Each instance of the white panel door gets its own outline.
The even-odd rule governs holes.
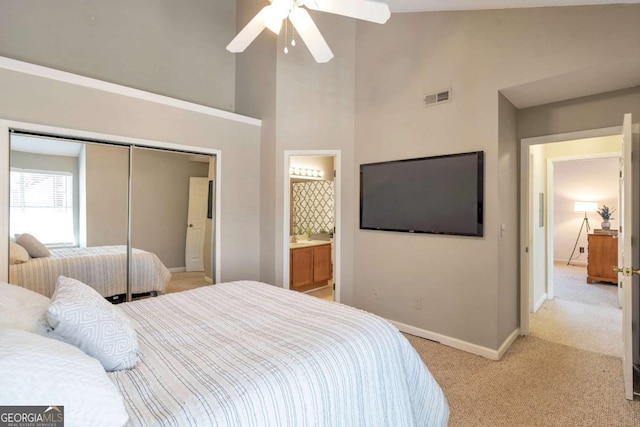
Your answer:
[[[625,397],[633,401],[633,365],[632,342],[632,279],[633,263],[632,230],[632,209],[633,203],[632,180],[632,122],[631,114],[625,114],[623,122],[622,143],[622,164],[620,178],[620,203],[618,251],[619,257],[617,269],[618,273],[619,303],[622,309],[623,367],[623,374],[625,386]]]
[[[207,213],[208,191],[208,178],[190,177],[189,198],[185,254],[186,271],[204,271],[204,254],[205,232]]]

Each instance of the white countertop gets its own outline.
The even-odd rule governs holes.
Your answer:
[[[299,240],[295,243],[290,243],[290,249],[294,249],[308,247],[324,245],[333,243],[331,241],[321,240],[305,240],[297,239]]]

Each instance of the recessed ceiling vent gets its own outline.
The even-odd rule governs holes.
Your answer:
[[[424,95],[423,100],[423,106],[426,107],[443,103],[450,102],[451,100],[451,89],[441,90],[436,92]]]

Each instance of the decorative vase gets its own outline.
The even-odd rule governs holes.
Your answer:
[[[605,220],[603,220],[601,224],[601,228],[604,230],[610,230],[611,224],[609,220],[607,219]]]

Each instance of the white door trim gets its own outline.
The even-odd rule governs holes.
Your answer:
[[[0,250],[0,281],[8,282],[8,264],[9,216],[7,207],[9,206],[9,162],[10,140],[9,133],[11,129],[55,135],[62,137],[107,141],[120,144],[156,148],[162,148],[211,155],[216,157],[215,178],[216,193],[215,198],[215,238],[212,244],[215,249],[215,281],[219,284],[221,275],[221,243],[220,239],[221,221],[221,186],[222,150],[150,140],[72,129],[8,120],[0,120],[0,183],[4,178],[4,185],[0,185]]]
[[[341,220],[341,150],[285,150],[284,153],[283,179],[284,183],[283,190],[283,214],[282,218],[283,224],[283,245],[282,249],[283,257],[283,288],[289,289],[289,261],[290,217],[290,157],[295,156],[334,156],[334,167],[336,174],[334,181],[335,213],[335,227],[336,231],[334,235],[333,242],[335,254],[333,275],[335,288],[334,295],[334,300],[340,303],[341,275],[341,237],[342,233]]]
[[[529,320],[532,288],[529,275],[532,253],[529,240],[529,231],[531,227],[530,203],[531,197],[529,186],[530,167],[529,162],[529,148],[534,145],[616,135],[620,135],[622,131],[622,125],[604,128],[526,138],[520,139],[520,240],[520,335],[529,335]],[[550,194],[547,189],[547,195]]]

